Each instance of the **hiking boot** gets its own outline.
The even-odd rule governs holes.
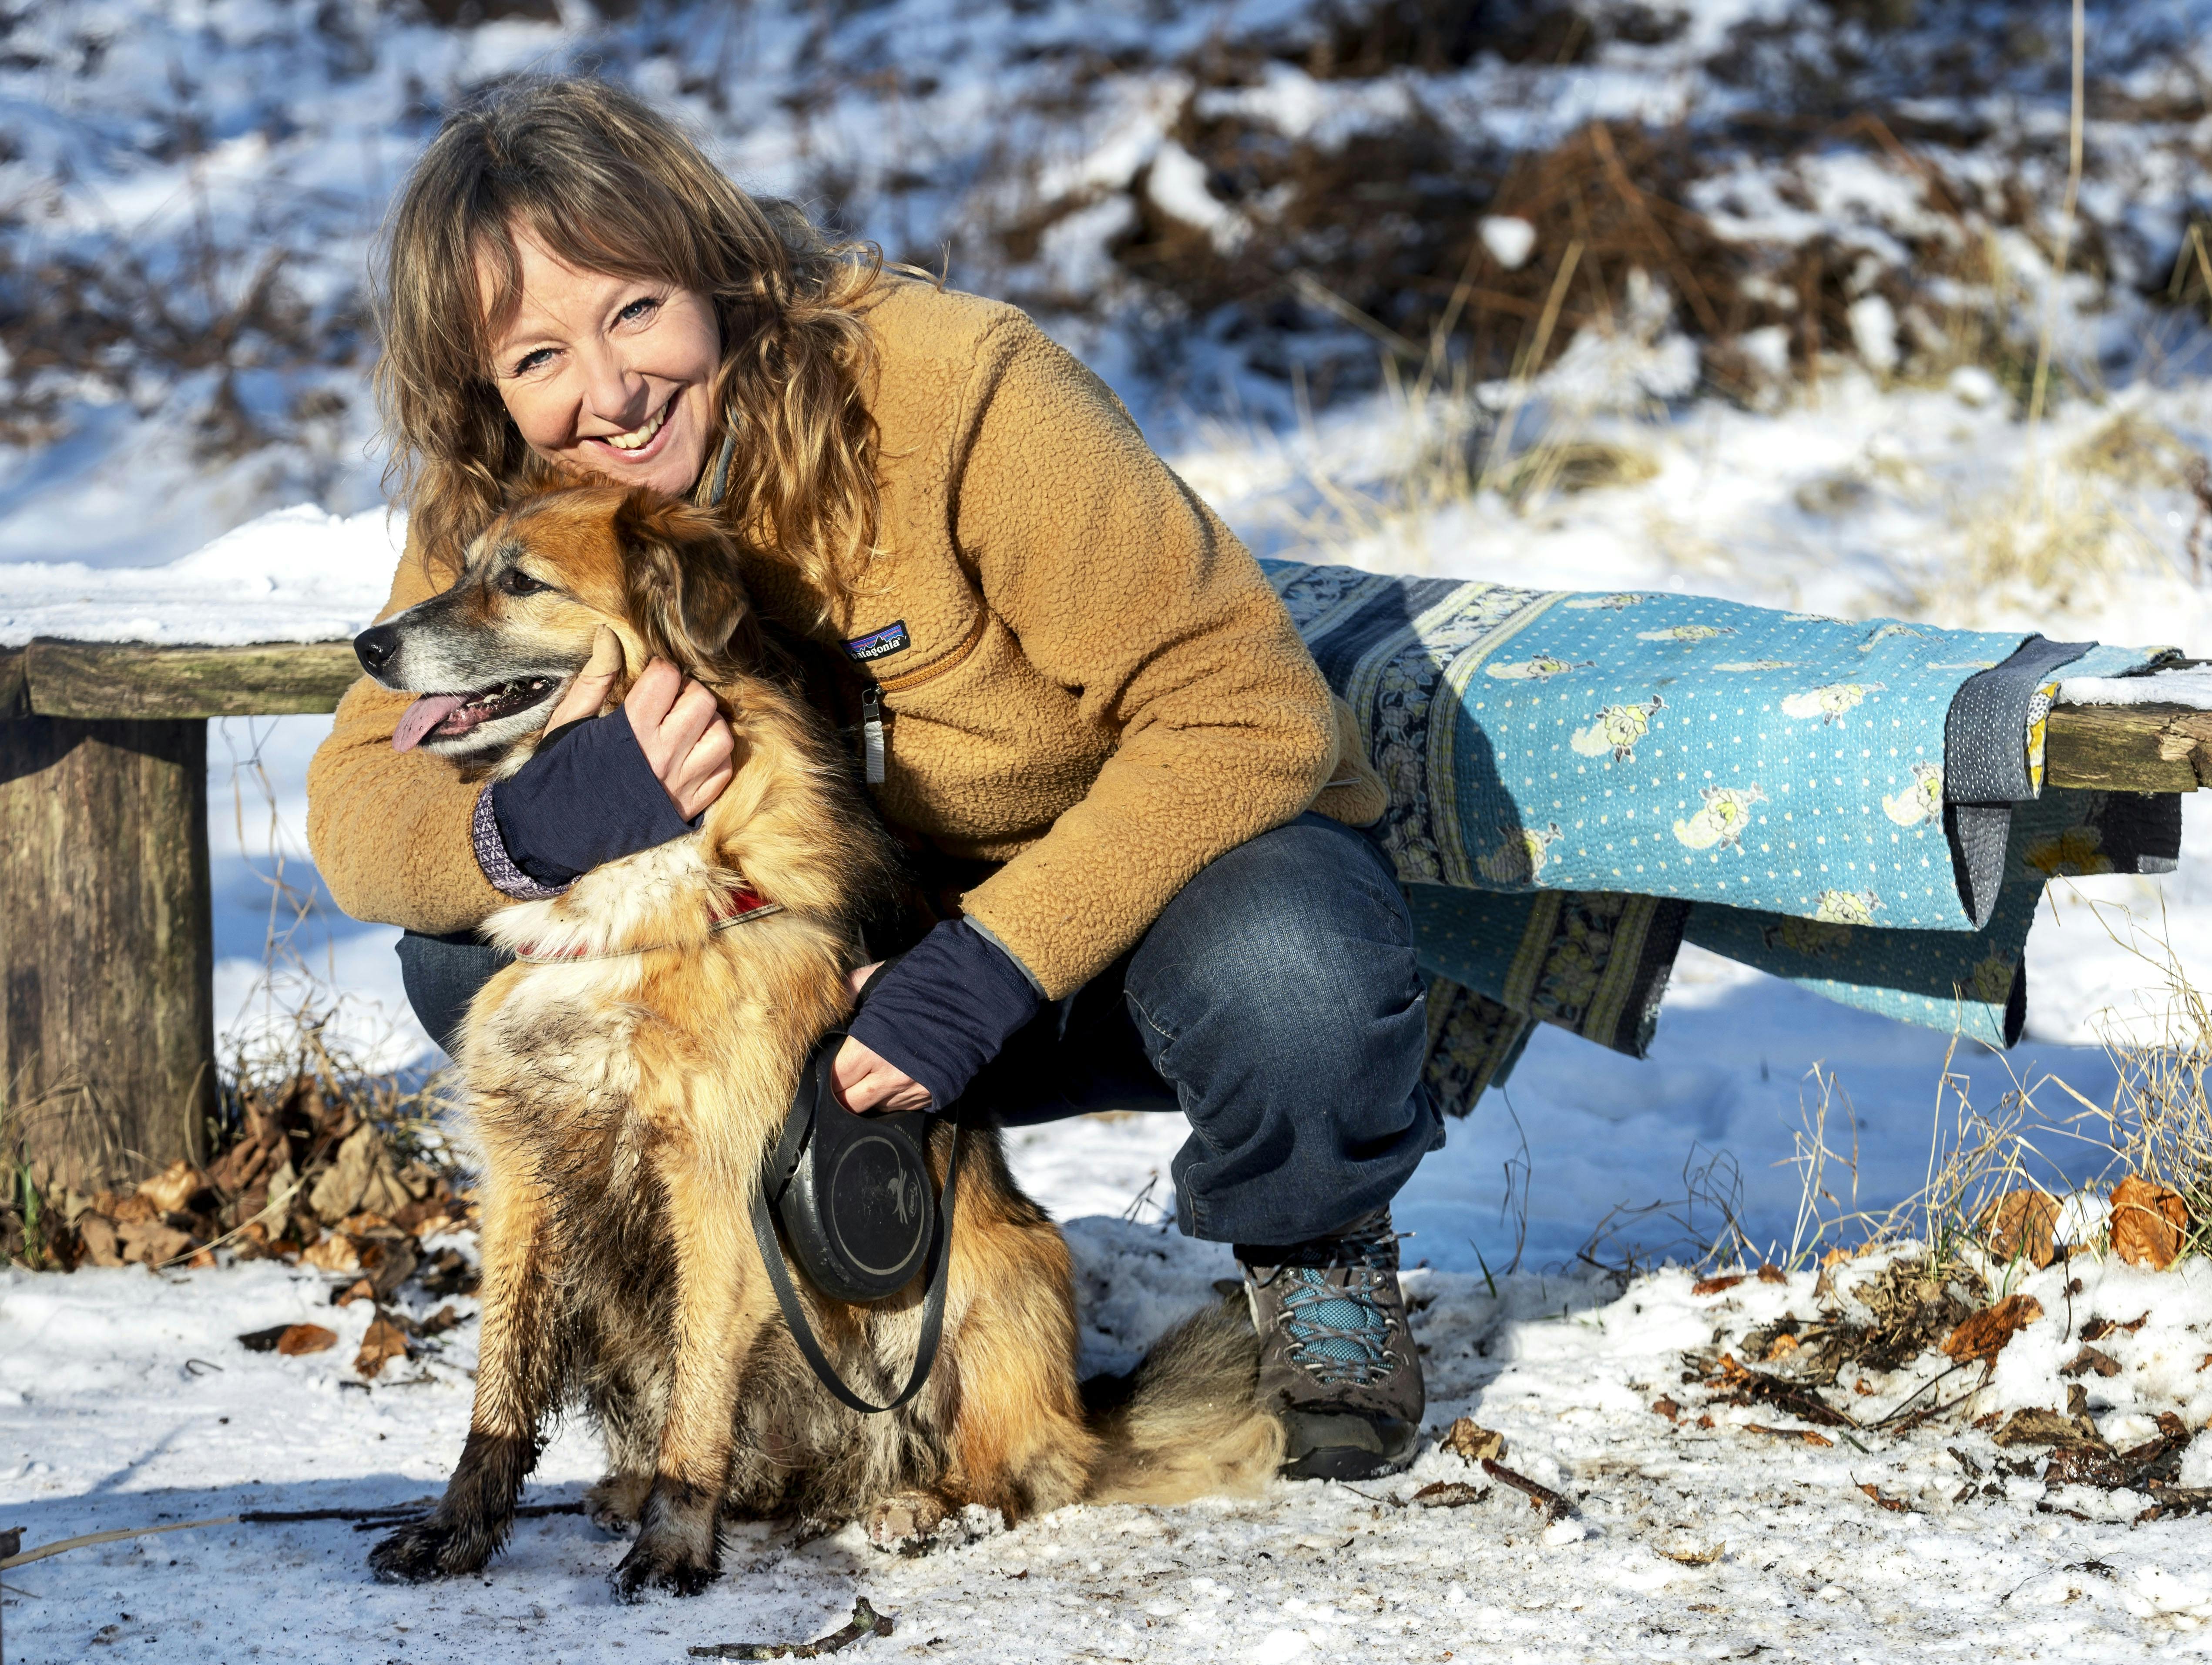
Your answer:
[[[1398,1279],[1398,1242],[1386,1206],[1361,1218],[1339,1234],[1284,1248],[1236,1245],[1254,1324],[1262,1342],[1258,1397],[1283,1419],[1288,1436],[1282,1475],[1295,1479],[1360,1480],[1397,1472],[1412,1462],[1426,1401],[1418,1351],[1409,1329]]]

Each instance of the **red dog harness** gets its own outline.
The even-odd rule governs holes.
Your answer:
[[[723,891],[708,908],[709,932],[717,932],[784,911],[781,905],[765,899],[747,885]],[[524,944],[515,950],[515,959],[527,963],[566,963],[641,954],[687,945],[665,944],[596,951],[581,947],[562,950],[544,950],[534,942]]]

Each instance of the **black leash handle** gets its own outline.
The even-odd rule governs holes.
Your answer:
[[[774,1157],[761,1176],[750,1210],[753,1233],[783,1316],[801,1355],[824,1387],[843,1404],[866,1415],[895,1411],[912,1400],[927,1381],[939,1348],[948,1286],[951,1231],[963,1129],[954,1106],[952,1142],[937,1216],[937,1237],[913,1370],[903,1389],[886,1404],[874,1404],[859,1395],[841,1378],[807,1322],[779,1242],[769,1199],[770,1188],[788,1184],[813,1119],[798,1113],[811,1094],[814,1116],[827,1113],[852,1114],[836,1103],[830,1078],[836,1051],[847,1036],[841,1029],[823,1038],[802,1073],[796,1102]],[[882,974],[881,968],[860,993],[863,1000]]]

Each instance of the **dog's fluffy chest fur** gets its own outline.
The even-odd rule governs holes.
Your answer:
[[[489,983],[471,1012],[464,1058],[476,1122],[497,1182],[503,1170],[531,1175],[553,1200],[563,1237],[579,1255],[595,1259],[621,1244],[629,1260],[661,1224],[669,1158],[689,1170],[702,1158],[739,1193],[747,1193],[785,1113],[811,1032],[835,1020],[842,997],[842,944],[817,924],[768,909],[716,927],[716,904],[728,885],[692,838],[596,869],[562,898],[506,908],[486,925],[487,935],[526,956]]]

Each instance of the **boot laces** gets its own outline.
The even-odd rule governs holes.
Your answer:
[[[1386,1213],[1357,1224],[1340,1237],[1296,1246],[1261,1281],[1280,1283],[1280,1326],[1290,1362],[1324,1386],[1373,1386],[1387,1379],[1399,1365],[1398,1357],[1389,1345],[1393,1316],[1384,1300],[1395,1280],[1397,1235],[1391,1231]]]

